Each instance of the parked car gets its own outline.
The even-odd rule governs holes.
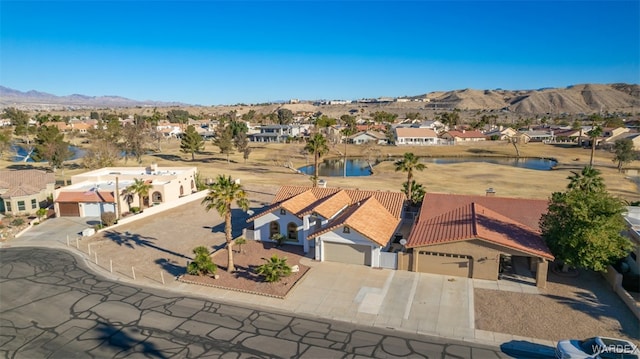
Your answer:
[[[558,342],[556,348],[556,358],[561,359],[608,359],[612,358],[619,359],[640,359],[640,352],[636,344],[626,340],[620,339],[601,337],[594,337],[583,340],[563,340]]]

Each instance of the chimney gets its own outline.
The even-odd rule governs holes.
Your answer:
[[[494,189],[493,188],[490,188],[486,189],[486,196],[495,196],[495,192],[496,193]]]

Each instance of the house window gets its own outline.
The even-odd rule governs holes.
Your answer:
[[[12,211],[11,202],[9,201],[5,201],[6,212],[10,212]]]
[[[32,199],[31,202],[31,207],[32,209],[36,209],[38,206],[37,201],[36,199]]]
[[[274,221],[270,223],[270,231],[269,238],[272,238],[274,235],[279,234],[280,234],[280,226],[278,222],[276,221]]]
[[[21,211],[25,211],[25,202],[23,201],[18,201],[18,210]]]
[[[184,195],[184,189],[182,185],[181,184],[179,191],[179,195],[182,196]]]
[[[162,194],[159,192],[154,192],[152,195],[152,202],[157,203],[161,203],[162,201]]]
[[[287,225],[287,240],[297,242],[298,240],[298,235],[297,237],[298,231],[298,227],[295,223],[291,222]]]
[[[343,233],[348,233],[346,234],[350,233],[350,228],[346,226],[344,227],[343,228]]]
[[[281,208],[280,210],[280,214],[282,215],[286,215],[286,210]]]

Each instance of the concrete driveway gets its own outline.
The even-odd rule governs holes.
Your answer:
[[[58,218],[51,218],[46,220],[40,224],[34,226],[23,234],[18,238],[12,240],[7,244],[29,242],[34,244],[45,241],[54,241],[62,243],[66,245],[67,237],[72,241],[81,236],[81,232],[88,228],[93,228],[93,226],[100,223],[100,217],[88,217],[84,218],[74,217],[60,217]]]

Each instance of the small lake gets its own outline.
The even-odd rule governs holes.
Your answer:
[[[507,158],[485,157],[444,157],[442,158],[422,158],[421,161],[426,164],[432,163],[437,164],[445,164],[467,163],[471,162],[480,163],[490,163],[528,169],[545,171],[553,168],[557,163],[557,161],[541,158]],[[334,177],[342,177],[344,174],[343,159],[325,159],[320,165],[319,172],[319,176]],[[370,176],[371,172],[368,161],[361,159],[353,158],[355,159],[347,159],[346,177],[357,176]],[[314,165],[310,165],[299,168],[299,171],[310,176],[314,174]]]
[[[11,162],[24,162],[25,157],[28,155],[28,151],[24,147],[14,144],[10,146],[10,153],[14,154],[11,158]],[[75,160],[84,156],[86,152],[84,149],[74,146],[69,146],[69,148],[73,154],[71,160]],[[32,158],[28,158],[26,162],[36,162]]]

